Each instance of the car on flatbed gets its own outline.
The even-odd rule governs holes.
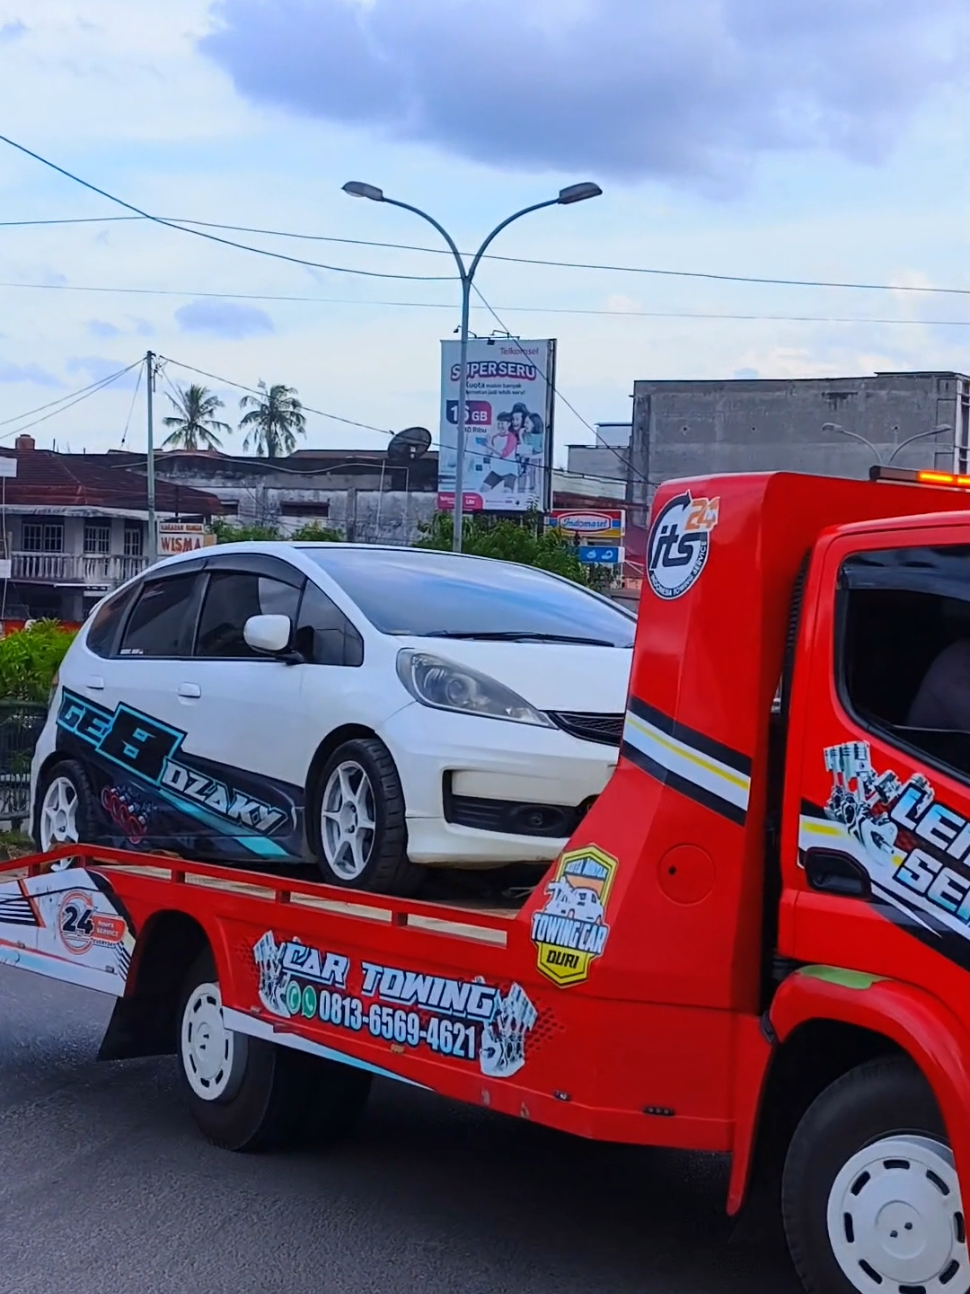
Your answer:
[[[339,544],[243,543],[161,561],[101,603],[73,643],[63,663],[33,765],[34,833],[42,849],[76,841],[159,848],[217,860],[275,865],[316,860],[324,879],[343,886],[404,893],[414,889],[427,866],[478,869],[521,863],[542,864],[555,857],[604,786],[617,762],[636,619],[603,596],[550,573],[509,563],[434,551]]]

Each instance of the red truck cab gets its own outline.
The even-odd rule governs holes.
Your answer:
[[[895,472],[896,481],[855,482],[784,474],[715,477],[664,484],[654,499],[623,743],[616,773],[556,862],[518,909],[400,899],[170,859],[72,845],[3,869],[14,878],[0,883],[0,961],[114,993],[118,1000],[101,1052],[104,1059],[177,1052],[190,1109],[206,1136],[231,1149],[256,1149],[315,1126],[344,1131],[363,1107],[373,1073],[593,1139],[731,1153],[730,1213],[740,1209],[751,1181],[777,1182],[792,1256],[807,1289],[825,1294],[967,1294],[970,1265],[960,1183],[970,1177],[970,732],[960,729],[970,655],[970,480]],[[936,686],[936,710],[915,703],[928,677]],[[958,669],[938,673],[943,653]]]

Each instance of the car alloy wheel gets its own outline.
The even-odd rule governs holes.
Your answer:
[[[79,844],[78,816],[79,800],[78,790],[68,776],[59,775],[53,778],[45,791],[40,809],[39,843],[42,850],[46,851],[62,844]]]
[[[335,875],[346,881],[357,880],[365,870],[372,854],[377,830],[375,794],[366,770],[356,761],[344,761],[334,768],[324,788],[321,811],[321,839],[326,860]]]

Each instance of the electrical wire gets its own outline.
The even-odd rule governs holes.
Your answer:
[[[191,226],[179,224],[161,217],[155,216],[91,183],[1,133],[0,141],[81,186],[151,222],[213,242],[269,258],[280,260],[305,267],[372,278],[432,282],[453,281],[454,276],[430,276],[394,274],[333,265],[315,262],[228,239]]]
[[[124,449],[126,442],[132,416],[139,391],[143,373],[141,366],[141,362],[139,360],[139,369],[135,387],[125,424],[119,447],[120,451]]]
[[[71,401],[35,420],[0,434],[0,440],[23,433],[71,408],[89,398],[112,384],[143,361],[139,360],[131,365],[109,376]]]
[[[572,269],[764,285],[970,296],[970,288],[802,279],[764,276],[735,275],[703,271],[679,270],[510,256],[487,252],[482,259],[500,262],[563,269]],[[14,221],[0,222],[0,227],[18,227],[135,221],[143,218],[194,233],[195,227],[294,239],[416,252],[427,254],[451,256],[450,249],[386,241],[366,240],[188,219],[155,217],[139,212],[138,216]],[[0,140],[9,143],[98,193],[103,192],[0,135]],[[376,277],[417,278],[421,276],[371,275]],[[341,272],[367,274],[372,272],[345,269]],[[132,211],[139,210],[126,203],[121,203]],[[103,193],[117,203],[122,201]]]
[[[141,363],[140,359],[127,368],[105,378],[99,380],[50,402],[5,419],[0,420],[0,427],[9,425],[22,419],[52,408],[87,392],[94,393],[98,389],[119,377]]]
[[[618,310],[536,306],[499,306],[506,313],[546,314],[622,318],[684,319],[704,321],[758,321],[835,324],[896,325],[970,328],[970,320],[879,318],[854,316],[792,315],[779,314]],[[254,301],[269,303],[313,303],[453,311],[458,308],[450,303],[341,298],[301,295],[215,292],[163,289],[31,283],[0,282],[0,288],[42,290],[207,299]]]

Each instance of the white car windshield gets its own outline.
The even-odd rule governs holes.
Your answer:
[[[301,546],[301,551],[333,578],[381,633],[403,636],[558,642],[632,648],[636,619],[602,596],[534,568],[426,550]]]

